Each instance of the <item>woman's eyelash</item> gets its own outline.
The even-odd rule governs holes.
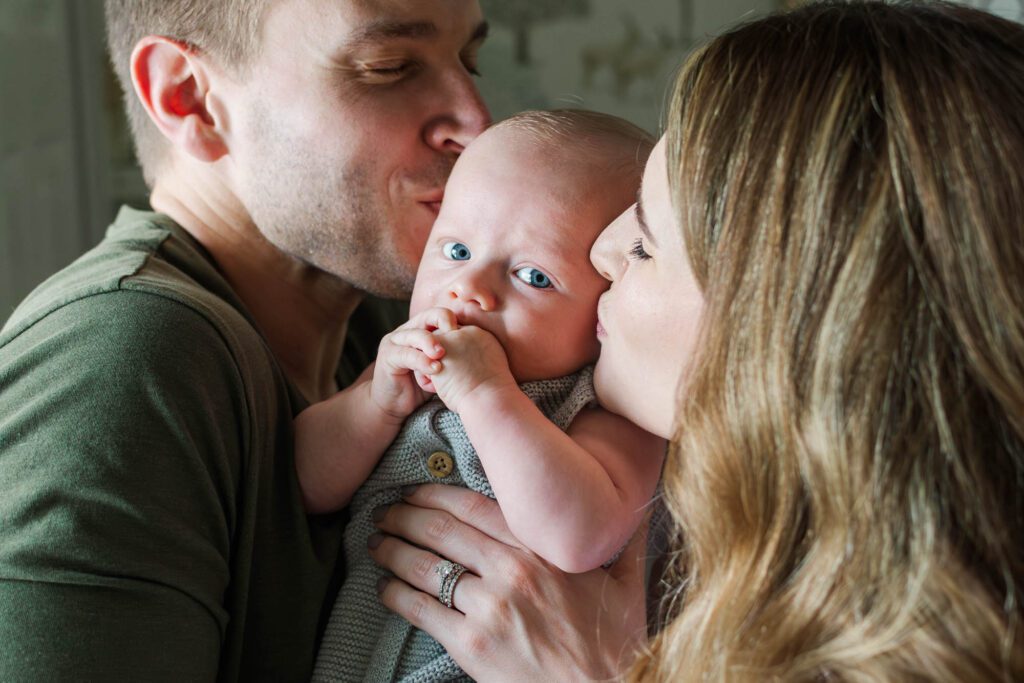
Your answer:
[[[644,250],[643,241],[637,237],[628,253],[630,257],[636,260],[647,260],[653,257]]]

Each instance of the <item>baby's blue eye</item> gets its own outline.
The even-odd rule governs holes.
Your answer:
[[[461,261],[469,260],[471,257],[471,252],[467,246],[458,242],[449,242],[442,245],[443,252],[446,257],[452,260]]]
[[[550,278],[540,270],[532,267],[524,267],[514,271],[517,277],[533,287],[540,289],[550,288],[552,285]]]

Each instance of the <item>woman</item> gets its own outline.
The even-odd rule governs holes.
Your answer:
[[[815,5],[739,27],[693,54],[677,79],[665,137],[651,156],[637,209],[620,216],[593,248],[593,263],[613,281],[600,309],[603,330],[597,389],[604,404],[673,439],[664,476],[665,498],[677,526],[661,630],[627,671],[631,680],[1024,680],[1024,550],[1024,27],[954,5],[855,4]],[[627,559],[611,571],[566,578],[521,550],[492,504],[464,492],[427,487],[387,513],[381,529],[433,550],[424,552],[390,536],[374,556],[398,576],[381,587],[384,602],[437,637],[473,677],[489,680],[569,679],[615,675],[642,636],[636,564]],[[438,554],[469,566],[450,610],[435,601]]]

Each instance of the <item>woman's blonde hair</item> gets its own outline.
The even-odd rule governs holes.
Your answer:
[[[690,57],[676,82],[667,129],[669,174],[676,211],[707,306],[698,347],[682,394],[679,424],[665,473],[666,499],[680,528],[664,627],[630,673],[630,680],[797,681],[1024,680],[1021,592],[1024,578],[1024,27],[977,11],[946,4],[821,3],[750,23],[710,42]]]

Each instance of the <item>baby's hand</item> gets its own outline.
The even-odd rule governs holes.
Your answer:
[[[442,371],[430,373],[433,388],[449,409],[458,412],[466,400],[476,392],[509,387],[516,388],[516,383],[510,371],[506,354],[497,339],[487,331],[475,326],[466,326],[446,332],[439,329],[435,334],[437,339],[444,347],[444,359]]]
[[[422,312],[383,338],[379,346],[371,386],[371,398],[382,412],[398,421],[402,421],[426,400],[429,383],[424,381],[425,376],[442,370],[439,360],[447,353],[432,332],[446,333],[458,329],[458,324],[455,315],[449,309],[433,308]]]

